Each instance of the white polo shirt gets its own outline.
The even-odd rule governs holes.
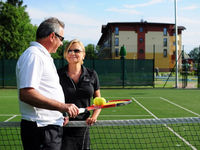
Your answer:
[[[52,58],[50,54],[45,47],[43,47],[40,43],[36,42],[31,42],[31,44],[29,48],[21,55],[17,63],[16,68],[17,85],[18,91],[19,93],[19,89],[24,88],[30,87],[35,89],[41,94],[44,96],[57,101],[65,103],[64,102],[64,96],[62,88],[59,82],[59,78],[57,74],[57,71]],[[22,119],[23,119],[31,121],[36,121],[38,126],[46,126],[50,124],[62,126],[63,122],[63,116],[61,112],[38,108],[23,102],[19,100],[20,111],[22,115]]]

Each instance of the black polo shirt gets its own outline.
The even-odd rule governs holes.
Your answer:
[[[80,76],[78,83],[76,83],[67,75],[68,65],[58,70],[58,74],[60,78],[60,83],[63,89],[65,97],[65,103],[73,103],[79,108],[85,108],[90,105],[92,96],[93,98],[94,92],[100,88],[98,76],[96,72],[96,71],[93,70],[85,67],[83,65],[81,66],[82,72],[82,73]],[[70,120],[86,120],[86,118],[88,118],[90,114],[91,113],[87,112],[86,113],[78,115],[75,119],[70,118]]]

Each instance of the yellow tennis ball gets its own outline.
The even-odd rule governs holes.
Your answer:
[[[93,101],[94,105],[98,105],[96,106],[101,105],[105,105],[106,104],[106,100],[102,97],[95,97]]]

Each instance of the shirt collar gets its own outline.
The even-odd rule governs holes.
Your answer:
[[[30,44],[31,46],[35,46],[42,52],[46,55],[50,57],[51,57],[51,56],[47,49],[42,45],[38,42],[31,42]]]
[[[89,75],[88,74],[88,70],[87,72],[86,66],[85,68],[82,64],[81,69],[82,67],[82,75],[81,76]]]

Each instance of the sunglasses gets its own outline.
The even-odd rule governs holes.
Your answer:
[[[70,50],[69,48],[68,53],[73,53],[71,52],[78,53],[82,52],[82,51],[78,49]]]
[[[64,37],[60,36],[59,34],[55,33],[55,35],[59,38],[61,42],[64,40]]]

